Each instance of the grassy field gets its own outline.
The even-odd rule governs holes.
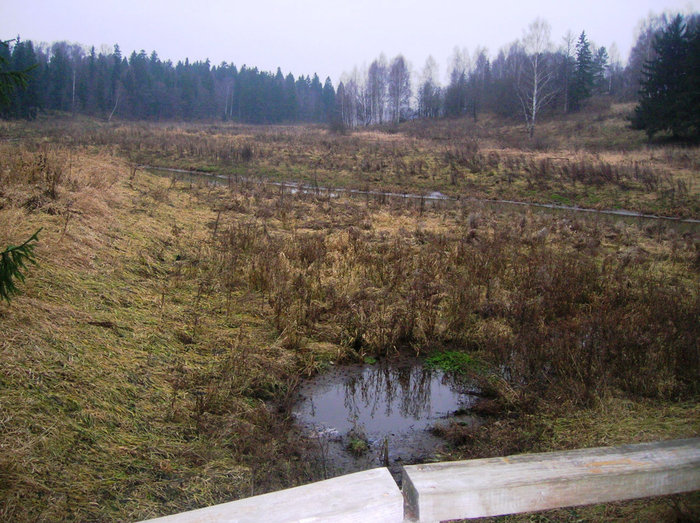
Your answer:
[[[502,199],[571,205],[600,209],[624,209],[668,216],[700,218],[700,153],[697,147],[649,146],[644,142],[644,133],[628,129],[627,116],[632,113],[632,105],[617,105],[610,109],[545,121],[539,128],[536,140],[529,142],[521,125],[485,116],[475,123],[471,119],[410,122],[397,127],[363,130],[344,135],[332,134],[322,127],[278,126],[241,126],[233,124],[141,124],[107,125],[90,120],[72,123],[38,122],[32,126],[8,126],[6,133],[28,139],[45,137],[68,145],[107,146],[133,163],[201,170],[223,174],[254,176],[277,180],[300,181],[333,187],[426,193],[438,190],[453,197]]]
[[[182,182],[134,168],[144,163],[339,186],[551,201],[554,193],[575,204],[698,217],[698,148],[650,147],[623,126],[619,107],[588,125],[573,119],[545,123],[550,143],[525,144],[517,126],[495,120],[423,122],[338,136],[319,128],[132,124],[61,121],[0,123],[0,249],[21,242],[41,227],[36,266],[29,266],[21,294],[0,309],[0,520],[136,520],[212,504],[322,478],[321,468],[303,458],[305,442],[294,430],[288,413],[299,381],[335,363],[408,352],[425,356],[457,351],[479,361],[478,371],[466,369],[489,396],[476,407],[487,421],[476,430],[455,425],[444,432],[455,459],[695,436],[699,434],[700,245],[697,233],[677,231],[672,224],[631,224],[582,216],[494,210],[475,201],[433,206],[411,201],[295,194],[247,181],[225,188]],[[542,520],[671,520],[698,507],[696,495],[547,513]]]

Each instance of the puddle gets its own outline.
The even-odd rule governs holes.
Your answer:
[[[436,458],[445,444],[444,440],[432,434],[429,429],[439,423],[449,424],[451,420],[470,425],[478,424],[477,418],[466,415],[454,416],[455,411],[470,407],[475,398],[468,391],[442,372],[424,367],[419,359],[407,359],[402,361],[369,365],[335,366],[301,386],[299,402],[293,412],[304,433],[309,438],[314,455],[321,463],[328,477],[388,464],[391,472],[397,472],[401,464],[421,462]],[[348,448],[353,440],[357,441],[359,434],[367,444],[367,449],[354,455]]]

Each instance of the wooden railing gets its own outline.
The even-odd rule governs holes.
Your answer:
[[[449,519],[491,516],[678,493],[700,489],[700,438],[653,443],[536,454],[527,454],[498,458],[406,466],[403,475],[403,492],[406,499],[407,516],[422,521],[437,521]]]
[[[549,453],[515,455],[506,457],[404,466],[401,493],[387,469],[380,468],[339,477],[294,488],[152,520],[151,523],[247,522],[281,522],[294,521],[317,522],[350,521],[365,522],[438,521],[508,514],[700,490],[700,438]]]

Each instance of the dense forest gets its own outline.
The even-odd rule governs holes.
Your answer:
[[[25,90],[15,92],[4,116],[33,118],[40,110],[74,112],[97,116],[152,120],[187,120],[221,118],[253,123],[302,122],[327,121],[333,108],[335,91],[329,78],[322,85],[317,75],[296,78],[291,74],[284,76],[280,69],[274,74],[243,66],[239,70],[235,65],[224,63],[214,67],[208,62],[181,62],[161,61],[155,51],[148,56],[144,50],[124,58],[117,44],[112,51],[96,52],[94,46],[87,51],[81,45],[58,42],[50,46],[42,45],[35,46],[32,41],[23,41],[18,37],[10,47],[0,48],[12,69],[29,71],[29,83]]]
[[[528,27],[522,38],[501,49],[494,58],[482,47],[471,54],[465,49],[454,48],[447,86],[440,85],[437,63],[430,56],[420,74],[415,74],[401,54],[389,61],[382,54],[367,67],[343,75],[336,91],[329,77],[322,83],[318,75],[294,77],[277,69],[276,73],[225,63],[211,65],[209,61],[162,61],[156,52],[134,52],[128,57],[122,56],[119,46],[99,51],[63,41],[49,45],[16,39],[0,49],[0,53],[10,70],[29,71],[28,88],[14,92],[2,115],[6,117],[34,118],[40,111],[61,111],[110,118],[157,120],[188,120],[220,118],[248,123],[330,122],[339,128],[394,122],[419,117],[428,118],[470,115],[475,119],[484,111],[524,119],[532,136],[538,118],[546,113],[579,111],[593,100],[608,104],[610,100],[637,100],[641,89],[648,88],[651,65],[663,53],[661,37],[673,27],[685,40],[686,56],[697,56],[698,15],[672,18],[652,15],[642,25],[626,66],[622,65],[617,50],[594,45],[583,30],[578,36],[568,32],[555,47],[548,23],[538,18]],[[646,128],[642,117],[637,117],[638,128]],[[680,66],[672,60],[671,68]]]

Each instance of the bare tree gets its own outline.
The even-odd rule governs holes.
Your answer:
[[[350,128],[355,128],[360,120],[360,117],[363,111],[360,106],[361,102],[361,96],[359,84],[359,79],[360,75],[356,67],[351,74],[343,74],[341,81],[344,84],[343,95],[341,102],[341,117],[344,124]]]
[[[564,103],[564,111],[566,114],[569,110],[569,85],[573,68],[573,61],[574,63],[573,53],[576,39],[573,33],[569,30],[564,36],[562,49],[563,59],[563,69],[562,73],[564,86],[563,85]]]
[[[477,122],[477,114],[480,111],[486,97],[487,86],[490,81],[490,64],[486,48],[477,48],[474,53],[473,68],[469,75],[468,90],[470,101],[469,105],[471,109],[473,119]]]
[[[362,72],[357,74],[357,83],[358,89],[357,106],[358,120],[362,125],[367,126],[372,123],[372,102],[368,79],[368,72],[366,68],[363,68]]]
[[[410,106],[411,89],[410,84],[410,72],[407,63],[402,55],[397,55],[392,61],[389,71],[388,81],[389,103],[390,115],[392,122],[397,123],[406,115]]]
[[[387,72],[387,66],[385,57],[382,53],[379,58],[373,61],[369,68],[367,79],[367,88],[369,100],[370,118],[373,123],[383,123],[386,102]]]
[[[538,115],[542,109],[550,103],[556,93],[553,87],[554,75],[547,52],[551,47],[550,36],[551,30],[549,24],[541,18],[538,18],[530,24],[522,42],[523,48],[523,54],[518,71],[516,89],[525,120],[529,137],[533,138]]]
[[[622,63],[617,45],[613,42],[609,50],[610,63],[609,68],[608,90],[610,94],[617,94],[621,89],[623,71]]]
[[[455,47],[449,61],[449,69],[450,80],[444,94],[445,98],[444,109],[446,114],[450,116],[457,116],[462,114],[466,111],[468,102],[468,76],[470,71],[471,65],[469,53],[466,47],[461,49],[459,47]]]
[[[418,109],[420,117],[434,118],[439,116],[441,103],[440,88],[437,80],[438,72],[438,64],[432,56],[428,56],[421,76],[418,94]]]
[[[451,55],[450,56],[448,64],[448,69],[453,76],[467,75],[471,67],[470,55],[468,49],[464,47],[460,49],[458,46],[455,46]]]

